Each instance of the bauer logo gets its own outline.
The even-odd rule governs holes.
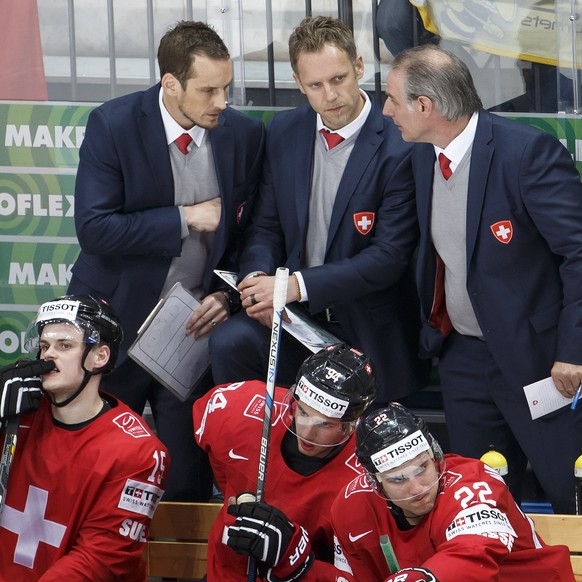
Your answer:
[[[45,303],[40,306],[36,321],[39,322],[56,319],[64,319],[70,321],[75,321],[80,302],[78,301],[61,300]]]
[[[422,452],[431,449],[425,437],[421,431],[416,431],[399,442],[376,453],[371,456],[372,461],[379,472],[383,472],[398,466],[415,457]]]
[[[296,395],[299,400],[324,415],[331,418],[342,418],[348,406],[348,401],[336,398],[326,393],[310,382],[303,376],[298,382],[296,390]]]
[[[128,479],[125,484],[117,507],[135,513],[147,516],[152,519],[154,513],[163,493],[161,489],[153,485],[129,479]]]

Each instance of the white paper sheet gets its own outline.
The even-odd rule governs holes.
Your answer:
[[[311,351],[315,353],[330,345],[336,344],[342,342],[338,338],[314,322],[301,311],[288,304],[284,307],[292,323],[283,322],[283,329],[289,333]],[[214,272],[236,290],[237,273],[230,271],[215,270]]]
[[[524,387],[524,392],[527,400],[531,415],[533,420],[550,413],[571,403],[573,399],[564,397],[556,388],[551,377],[549,377]]]
[[[181,400],[185,401],[193,390],[197,382],[209,367],[210,363],[207,334],[197,339],[192,335],[185,335],[185,326],[191,314],[201,304],[180,283],[176,283],[158,304],[141,327],[135,341],[127,352],[129,356]]]

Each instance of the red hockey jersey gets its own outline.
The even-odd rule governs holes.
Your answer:
[[[201,447],[208,452],[216,480],[226,500],[244,491],[256,491],[263,412],[265,400],[265,384],[257,380],[218,387],[194,403],[194,422],[196,439]],[[340,453],[321,469],[309,476],[302,476],[288,467],[281,454],[281,444],[287,430],[281,419],[283,398],[287,389],[276,388],[273,409],[270,447],[268,459],[264,501],[279,508],[291,520],[303,526],[308,531],[317,559],[319,550],[326,549],[330,556],[333,548],[333,536],[330,519],[331,503],[341,489],[362,470],[354,455],[354,436],[350,438]],[[234,523],[234,519],[223,507],[209,535],[208,569],[208,582],[246,581],[247,557],[238,555],[222,542],[224,527]],[[317,580],[329,582],[334,578],[334,565],[317,560],[303,579],[307,582]]]
[[[423,566],[430,570],[439,582],[480,582],[493,579],[498,582],[574,582],[568,550],[565,546],[548,546],[536,535],[532,521],[521,512],[500,476],[480,461],[446,454],[446,469],[434,508],[421,522],[411,529],[404,531],[399,530],[385,500],[371,489],[363,477],[357,478],[347,485],[334,502],[332,508],[332,521],[336,539],[336,582],[382,582],[391,574],[379,542],[380,535],[388,535],[400,568]]]
[[[15,456],[10,474],[6,503],[0,521],[0,580],[4,582],[49,581],[102,582],[120,580],[127,582],[144,582],[146,578],[145,563],[142,558],[149,524],[164,488],[169,461],[167,450],[150,430],[142,419],[113,397],[103,395],[113,407],[85,427],[75,430],[68,430],[55,425],[48,400],[43,399],[39,411],[21,417]]]

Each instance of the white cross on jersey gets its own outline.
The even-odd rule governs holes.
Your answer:
[[[511,229],[508,228],[502,224],[496,232],[495,234],[499,237],[505,240],[507,239],[511,232]]]
[[[366,232],[368,229],[373,223],[368,217],[368,216],[364,215],[357,223],[363,232]]]
[[[44,519],[45,512],[48,500],[48,491],[30,485],[24,511],[21,512],[7,505],[4,508],[0,521],[0,526],[18,535],[14,559],[15,563],[32,569],[39,543],[43,542],[52,546],[58,548],[66,532],[66,526]]]

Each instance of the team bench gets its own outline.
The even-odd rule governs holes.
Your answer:
[[[186,503],[160,502],[151,525],[145,556],[147,562],[148,576],[193,579],[200,579],[205,575],[207,562],[207,542],[210,529],[222,505],[214,503]],[[536,526],[536,530],[544,541],[549,545],[563,544],[569,547],[576,580],[582,582],[582,516],[543,514],[529,514]]]
[[[576,581],[582,582],[582,516],[568,515],[544,514],[528,514],[530,518],[534,521],[536,531],[540,536],[544,542],[550,545],[565,545],[569,547],[570,553],[570,557],[574,572]]]
[[[191,579],[199,579],[206,575],[208,538],[210,530],[222,505],[215,503],[197,503],[161,502],[158,507],[151,523],[147,545],[144,556],[146,560],[148,576]]]

